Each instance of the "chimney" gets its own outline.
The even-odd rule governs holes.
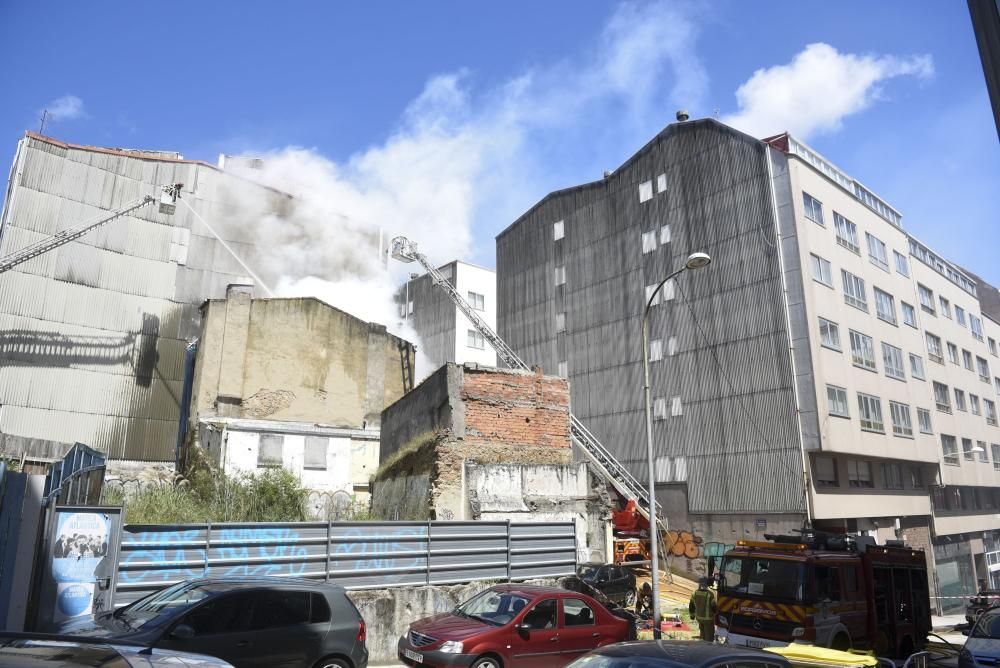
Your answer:
[[[689,115],[686,109],[681,109],[676,112],[676,120],[679,122],[684,122],[689,119]]]

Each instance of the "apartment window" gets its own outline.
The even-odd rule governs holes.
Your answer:
[[[894,325],[897,324],[893,297],[889,294],[876,287],[874,289],[876,312],[877,317],[882,320]]]
[[[941,314],[945,317],[951,319],[950,301],[943,297],[939,295],[939,303]]]
[[[653,406],[653,419],[662,420],[666,418],[666,399],[662,397],[658,397],[654,399]]]
[[[662,359],[663,355],[663,350],[662,339],[655,339],[650,341],[649,356],[649,361],[658,361]]]
[[[467,331],[467,347],[475,349],[485,349],[485,340],[482,334],[472,328]]]
[[[987,340],[990,353],[995,356],[998,356],[996,341],[992,338],[988,338]]]
[[[935,315],[933,292],[928,288],[918,283],[918,296],[922,310],[926,311],[932,315]]]
[[[832,276],[832,271],[830,262],[823,258],[814,254],[810,254],[811,261],[812,275],[814,280],[832,288],[833,287]]]
[[[831,457],[815,457],[815,485],[820,486],[835,487],[839,486],[839,482],[837,474],[836,460]]]
[[[846,391],[844,388],[831,385],[827,385],[828,405],[828,411],[830,415],[842,417],[849,417],[848,401]]]
[[[565,265],[555,266],[554,273],[554,282],[556,286],[562,285],[566,283],[566,272]]]
[[[665,192],[667,189],[667,178],[666,174],[661,174],[657,176],[656,183],[656,192],[659,193]]]
[[[928,332],[925,335],[927,346],[929,359],[940,364],[943,364],[943,356],[941,342],[941,338]]]
[[[991,444],[991,449],[993,461],[993,467],[995,471],[1000,471],[1000,444]]]
[[[884,424],[882,415],[880,398],[872,395],[858,393],[859,417],[862,430],[884,433]]]
[[[842,269],[842,278],[845,302],[848,304],[866,312],[868,310],[865,286],[864,280]]]
[[[919,466],[910,466],[911,478],[911,487],[914,489],[923,489],[925,484],[924,483],[923,469]]]
[[[994,377],[994,385],[999,396],[1000,394],[1000,377]]]
[[[560,220],[553,224],[553,228],[554,240],[559,240],[564,238],[564,221]]]
[[[849,330],[852,354],[852,361],[854,365],[876,372],[876,368],[872,338],[853,330]]]
[[[485,295],[470,291],[468,293],[468,302],[473,309],[481,311],[485,311]]]
[[[821,225],[825,225],[824,223],[822,209],[822,203],[807,193],[803,191],[803,204],[805,217]]]
[[[954,307],[956,321],[963,327],[967,326],[966,319],[966,313],[964,309],[956,304]]]
[[[989,425],[997,426],[997,422],[996,405],[992,400],[984,398],[983,401],[986,420]]]
[[[950,362],[956,365],[959,365],[958,350],[956,345],[950,342],[947,343],[948,357]]]
[[[855,253],[860,254],[860,249],[856,225],[838,213],[834,212],[834,220],[836,231],[837,243]]]
[[[967,411],[967,407],[965,393],[962,389],[954,388],[954,392],[955,402],[956,408],[961,411]]]
[[[310,470],[327,470],[327,456],[329,437],[311,436],[305,436],[304,443],[304,468]]]
[[[902,466],[897,463],[881,463],[881,474],[883,485],[885,489],[903,489]]]
[[[921,408],[917,408],[918,426],[921,433],[929,434],[933,434],[931,419],[931,415],[929,410]]]
[[[651,180],[640,183],[638,187],[640,204],[653,198],[653,184],[652,180]]]
[[[951,413],[949,389],[947,385],[934,381],[933,386],[936,407],[939,412]]]
[[[942,434],[941,440],[943,460],[946,465],[959,466],[960,462],[958,453],[956,440],[954,436]]]
[[[870,261],[884,270],[888,272],[889,270],[887,250],[885,243],[870,233],[866,233],[866,237],[869,253]]]
[[[978,461],[982,463],[989,463],[989,454],[987,448],[987,443],[983,441],[977,441],[977,449]]]
[[[556,332],[564,332],[566,329],[566,312],[560,312],[556,313],[555,320],[555,324]]]
[[[655,230],[647,232],[641,234],[642,253],[644,254],[652,252],[657,249],[657,235]]]
[[[894,250],[894,255],[896,270],[900,274],[909,277],[908,261],[906,256]]]
[[[647,285],[645,289],[645,301],[650,307],[658,305],[660,301],[663,290],[653,293],[656,291],[657,285]]]
[[[671,398],[671,416],[682,416],[682,402],[680,396],[675,396]]]
[[[283,465],[283,454],[284,434],[259,434],[259,446],[257,460],[257,467],[279,467]]]
[[[564,378],[568,378],[568,361],[559,361],[557,367],[557,373],[559,377]]]
[[[976,316],[970,314],[970,329],[973,335],[977,340],[982,341],[984,339],[981,320]]]
[[[990,369],[989,371],[988,361],[984,358],[977,356],[976,358],[976,362],[979,379],[984,382],[989,383]]]
[[[866,461],[850,459],[848,462],[848,472],[849,486],[857,488],[869,488],[873,487],[871,476],[870,464]]]
[[[893,427],[893,433],[895,436],[908,437],[912,437],[913,435],[910,407],[905,404],[893,401],[890,401],[890,415]]]
[[[839,334],[839,327],[836,323],[819,317],[819,324],[821,339],[821,345],[837,351],[841,351],[841,344]]]
[[[966,438],[962,438],[962,451],[963,459],[967,461],[974,461],[973,444],[972,439]]]
[[[901,309],[904,323],[915,328],[917,327],[914,307],[907,303],[901,301]]]
[[[661,245],[664,245],[670,243],[672,238],[670,225],[667,224],[660,227],[660,241]]]
[[[911,369],[911,376],[922,381],[926,379],[924,367],[922,358],[920,356],[913,354],[909,354],[910,365]]]
[[[974,415],[981,415],[980,402],[978,396],[970,393],[969,398],[971,413]]]
[[[883,341],[882,346],[883,359],[885,370],[885,374],[890,377],[901,380],[905,380],[905,371],[902,350]]]
[[[963,366],[968,370],[972,371],[972,355],[970,351],[963,349],[962,353],[963,361]]]

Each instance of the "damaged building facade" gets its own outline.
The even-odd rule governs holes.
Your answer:
[[[580,561],[601,560],[611,557],[609,523],[611,503],[604,481],[589,472],[587,464],[573,461],[570,443],[569,389],[566,380],[536,373],[449,363],[437,370],[411,392],[383,411],[381,435],[381,466],[373,481],[372,513],[375,518],[394,520],[572,521],[576,524]]]
[[[298,476],[312,493],[311,510],[315,516],[327,515],[338,499],[368,505],[368,479],[375,473],[379,460],[379,431],[383,410],[413,388],[414,346],[410,343],[386,332],[385,326],[366,322],[314,298],[254,298],[252,285],[231,285],[224,299],[206,301],[201,308],[202,322],[194,368],[188,425],[191,446],[199,445],[214,464],[231,474],[281,466]]]

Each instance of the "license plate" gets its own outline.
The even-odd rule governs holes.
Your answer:
[[[422,663],[423,659],[422,654],[403,648],[402,652],[404,656],[418,663]]]
[[[767,640],[761,639],[746,639],[746,646],[754,648],[764,648],[772,646],[776,644],[775,642]]]

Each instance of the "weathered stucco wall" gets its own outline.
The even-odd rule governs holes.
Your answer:
[[[380,433],[380,454],[382,462],[421,435],[433,434],[443,429],[454,429],[453,411],[462,409],[457,400],[457,393],[462,383],[462,367],[451,364],[446,364],[426,378],[414,389],[384,409],[381,416]]]

